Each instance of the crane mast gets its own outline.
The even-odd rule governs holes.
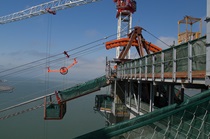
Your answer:
[[[115,4],[116,2],[117,13],[116,18],[118,19],[117,32],[117,39],[119,39],[123,37],[124,37],[131,32],[132,24],[132,15],[136,10],[136,1],[134,0],[114,0]],[[118,58],[121,52],[123,47],[117,47],[116,50],[116,58]],[[126,57],[128,60],[130,57],[130,51],[129,51]]]
[[[71,8],[77,6],[84,5],[90,3],[100,1],[98,0],[55,0],[48,2],[35,6],[29,8],[21,11],[4,16],[0,17],[0,24],[4,24],[17,21],[22,20],[36,16],[49,13],[54,14],[57,12],[55,11],[62,10],[67,8]]]

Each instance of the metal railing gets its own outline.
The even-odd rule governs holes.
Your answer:
[[[206,54],[205,37],[203,37],[196,40],[191,41],[187,43],[181,44],[177,46],[174,46],[168,49],[152,54],[146,56],[138,59],[134,59],[134,60],[118,65],[117,70],[117,78],[126,79],[133,79],[153,81],[177,82],[180,83],[190,83],[205,84],[206,64]]]

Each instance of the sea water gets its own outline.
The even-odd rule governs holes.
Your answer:
[[[68,102],[67,103],[67,112],[62,120],[44,120],[43,115],[44,117],[44,111],[43,107],[29,112],[23,112],[23,114],[17,115],[4,120],[0,120],[0,139],[60,139],[70,139],[81,135],[104,127],[105,125],[105,121],[102,116],[93,110],[95,98],[95,95],[100,94],[106,93],[105,89],[101,90],[103,91],[96,92]],[[38,81],[34,81],[31,83],[30,81],[26,81],[26,82],[14,85],[15,89],[13,93],[5,94],[0,94],[0,108],[2,109],[9,106],[14,105],[40,96],[44,94],[32,93],[36,91],[46,87],[46,83]],[[19,111],[24,110],[25,106],[18,107]],[[36,102],[36,105],[41,104],[43,100]],[[12,111],[6,114],[11,114]],[[33,107],[34,103],[30,106]]]

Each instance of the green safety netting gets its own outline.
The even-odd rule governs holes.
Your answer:
[[[200,38],[189,42],[189,45],[188,43],[184,43],[174,47],[166,50],[165,53],[164,61],[167,63],[164,68],[164,71],[167,72],[172,72],[173,64],[173,49],[177,50],[176,51],[176,71],[179,72],[186,71],[188,70],[188,66],[189,46],[191,43],[192,47],[192,56],[191,54],[192,62],[192,71],[194,71],[205,70],[206,62],[206,38],[205,36]]]
[[[60,96],[62,101],[65,101],[73,99],[81,96],[86,95],[95,91],[100,90],[100,88],[104,87],[110,84],[107,81],[107,80],[106,76],[102,76],[102,77],[97,78],[86,82],[81,84],[79,84],[68,89],[61,91],[58,92]]]
[[[180,139],[187,139],[185,138],[194,139],[206,139],[210,138],[210,90],[205,90],[207,91],[202,92],[186,100],[180,104],[175,104],[159,109],[147,114],[134,118],[130,120],[126,121],[104,128],[92,132],[78,137],[76,138],[83,139],[106,139],[110,138],[115,139],[133,139],[137,138],[150,139],[161,139],[165,138]]]
[[[113,100],[114,102],[114,98],[112,96],[105,94],[101,95],[96,95],[95,98],[95,104],[94,109],[96,110],[100,110],[102,108],[106,109],[110,109],[111,111]]]
[[[47,120],[59,120],[63,118],[66,112],[66,103],[60,104],[55,104],[51,103],[53,104],[49,104],[45,109],[44,119]]]
[[[154,58],[154,63],[153,62],[153,55],[148,55],[135,60],[126,62],[122,64],[118,65],[118,67],[124,67],[125,73],[126,74],[134,73],[136,69],[136,73],[139,73],[141,69],[141,73],[145,73],[146,66],[147,68],[147,73],[152,73],[152,68],[154,64],[154,74],[160,74],[161,72],[161,64],[164,64],[164,69],[163,67],[164,72],[173,72],[173,63],[175,58],[176,68],[176,72],[179,72],[188,71],[188,64],[189,56],[191,61],[192,59],[192,71],[200,71],[205,70],[206,62],[206,36],[203,36],[203,37],[175,46],[172,47],[164,50],[160,52],[155,53]],[[192,46],[191,55],[189,55],[190,53],[189,46]],[[162,58],[162,53],[164,53],[164,58]],[[173,53],[176,52],[176,54]],[[139,61],[140,59],[141,63]],[[135,68],[138,67],[137,69]],[[122,68],[117,68],[120,69]]]

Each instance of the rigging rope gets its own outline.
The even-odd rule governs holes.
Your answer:
[[[40,59],[35,61],[31,62],[15,67],[13,67],[13,68],[2,71],[0,71],[0,74],[3,73],[15,70],[16,69],[18,69],[23,67],[30,66],[30,65],[38,63],[47,59],[56,57],[60,55],[63,55],[63,53],[59,53],[59,54],[48,56],[50,57]],[[17,73],[21,71],[25,71],[26,70],[31,69],[38,66],[43,65],[43,63],[39,64],[38,64],[34,66],[33,66],[23,69],[22,69],[18,71],[13,72],[13,73]],[[96,42],[97,41],[90,43],[89,43],[85,45],[83,45],[79,47],[69,50],[66,52],[74,51],[80,48],[82,48],[86,46]],[[100,46],[98,45],[95,46],[93,46],[85,49],[85,50],[81,50],[81,52],[83,52],[86,50],[90,49],[94,47]],[[62,59],[63,59],[65,58],[60,58],[58,59],[48,61],[51,63],[52,62],[58,61]],[[1,76],[0,77],[4,77],[9,75],[12,73],[8,73],[10,74],[6,74]],[[76,52],[77,53],[75,54],[80,53],[80,51]],[[103,42],[102,44],[104,44]],[[72,55],[74,55],[73,53]],[[44,63],[46,63],[45,61]]]
[[[171,46],[160,39],[153,34],[148,31],[147,30],[143,28],[143,30],[158,40],[169,47],[170,49]]]
[[[7,115],[2,117],[0,117],[0,120],[4,120],[12,117],[17,116],[21,114],[35,110],[40,108],[44,106],[44,104],[40,104],[42,105],[35,106],[31,108],[28,108],[28,109],[17,112],[16,112],[12,114]]]

